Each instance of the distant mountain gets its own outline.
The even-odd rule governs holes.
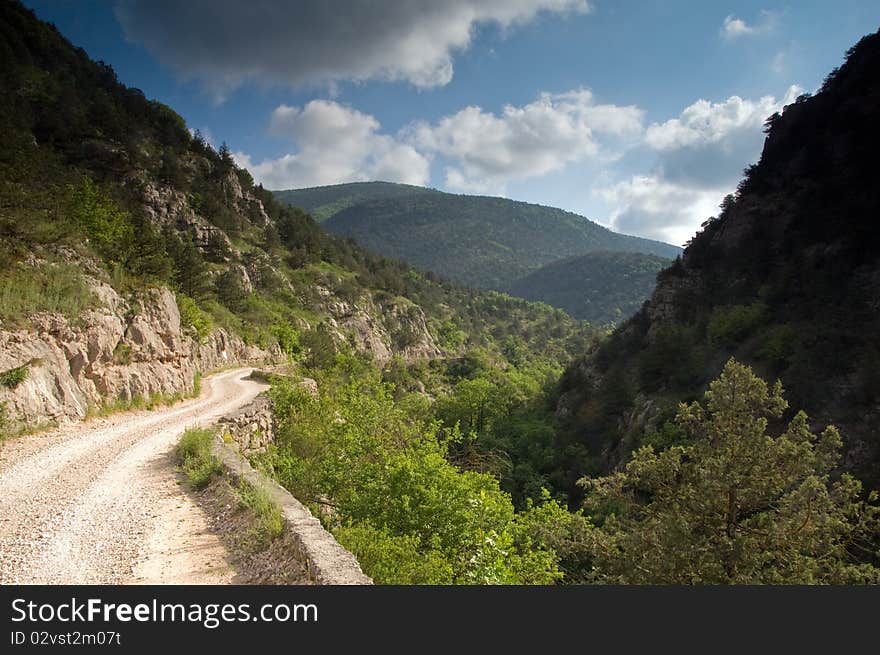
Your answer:
[[[671,263],[669,259],[658,256],[638,253],[596,252],[551,263],[511,283],[504,291],[512,295],[535,301],[542,301],[565,310],[573,317],[588,320],[595,324],[617,323],[635,313],[650,295],[655,285],[657,273]]]
[[[434,272],[455,281],[479,288],[503,290],[514,281],[552,262],[592,252],[635,252],[673,258],[681,252],[680,248],[660,242],[615,233],[579,215],[559,209],[501,198],[451,194],[424,188],[380,182],[369,182],[275,192],[279,199],[314,214],[327,230],[353,238],[367,249],[405,261],[418,268]]]
[[[735,195],[727,197],[718,216],[708,220],[674,265],[660,273],[651,301],[598,349],[571,366],[563,378],[558,416],[567,417],[566,438],[556,447],[583,454],[583,461],[571,461],[571,485],[587,464],[611,471],[641,444],[668,445],[680,437],[671,419],[677,401],[695,399],[731,356],[753,367],[765,380],[781,379],[792,411],[804,409],[820,430],[830,422],[839,427],[848,451],[844,465],[874,489],[880,488],[880,200],[880,35],[879,31],[862,39],[848,54],[846,62],[831,73],[815,96],[805,94],[766,121],[767,135],[759,162],[748,169]]]
[[[281,202],[298,207],[306,211],[319,223],[352,206],[373,200],[382,200],[440,193],[433,189],[410,185],[377,181],[325,186],[273,192]]]

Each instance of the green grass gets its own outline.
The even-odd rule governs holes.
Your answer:
[[[0,274],[0,320],[15,325],[23,325],[30,314],[41,311],[59,313],[73,320],[78,318],[84,310],[94,303],[94,296],[80,276],[78,267],[65,264],[52,264],[38,268],[15,266]]]
[[[284,522],[280,507],[274,503],[265,489],[251,484],[242,478],[239,484],[238,491],[243,508],[249,508],[254,514],[256,521],[253,535],[258,542],[266,543],[281,536],[284,529]]]
[[[214,437],[213,430],[205,428],[191,428],[185,431],[176,449],[177,458],[181,468],[191,486],[196,489],[201,489],[207,486],[215,473],[220,471],[220,463],[212,452],[212,445]]]

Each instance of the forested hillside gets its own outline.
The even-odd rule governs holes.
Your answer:
[[[563,309],[573,317],[583,319],[599,325],[619,323],[634,314],[651,294],[655,285],[657,273],[671,263],[669,259],[647,254],[597,252],[551,263],[509,284],[504,290],[514,296],[536,301],[541,301]]]
[[[880,241],[878,167],[880,96],[880,33],[862,38],[814,96],[806,95],[766,120],[766,142],[759,162],[748,169],[736,193],[725,200],[718,216],[710,218],[674,265],[662,272],[650,303],[597,350],[570,367],[563,379],[559,412],[566,417],[565,440],[581,445],[597,469],[611,470],[643,443],[678,444],[684,437],[670,420],[677,401],[695,398],[731,356],[748,363],[766,379],[781,379],[793,408],[804,408],[819,426],[831,422],[841,429],[846,445],[845,467],[865,477],[871,487],[880,488]]]
[[[227,146],[213,147],[168,107],[121,83],[109,65],[94,61],[17,2],[0,3],[0,302],[0,442],[40,423],[19,412],[24,395],[61,393],[60,384],[28,384],[37,369],[92,385],[112,409],[136,406],[103,384],[137,365],[138,384],[147,385],[159,366],[183,371],[182,332],[192,352],[211,342],[225,358],[233,341],[280,361],[269,394],[275,425],[274,442],[252,460],[307,505],[376,582],[389,584],[730,583],[880,583],[880,507],[845,470],[877,472],[878,366],[877,168],[880,35],[865,38],[815,98],[805,98],[772,118],[763,159],[679,259],[663,272],[650,304],[609,336],[545,304],[464,288],[325,232],[306,211],[281,203],[235,163]],[[615,235],[575,215],[522,203],[421,191],[394,199],[343,200],[329,221],[387,220],[389,240],[410,216],[434,254],[448,248],[471,276],[535,268],[565,256],[635,247],[674,255],[669,246]],[[52,344],[58,360],[29,357],[21,344]],[[488,246],[479,252],[456,249],[475,234]],[[315,193],[316,211],[337,201]],[[179,391],[198,392],[197,375]],[[764,382],[779,374],[788,389]],[[222,356],[195,364],[223,365]],[[95,408],[76,406],[79,419]],[[215,471],[207,458],[204,479]]]
[[[508,290],[515,281],[549,263],[570,257],[599,251],[644,253],[673,259],[681,250],[668,244],[615,233],[581,216],[558,209],[499,198],[450,194],[419,187],[376,182],[337,185],[317,188],[274,192],[281,201],[321,214],[325,229],[354,239],[367,249],[406,261],[420,270],[431,271],[458,282],[482,289]],[[629,299],[638,304],[647,297],[641,290],[629,292]],[[585,318],[599,322],[601,315],[592,313]],[[541,300],[553,304],[548,297],[535,297]]]
[[[528,440],[530,420],[552,435],[552,426],[545,422],[553,386],[563,364],[595,338],[591,328],[556,309],[495,293],[470,291],[364,250],[345,239],[325,233],[305,212],[282,205],[235,165],[226,145],[215,149],[171,109],[120,83],[110,65],[94,61],[16,2],[0,2],[0,198],[0,283],[0,338],[4,344],[0,382],[0,440],[57,417],[19,414],[16,408],[43,406],[24,396],[60,392],[56,385],[30,385],[27,378],[70,379],[87,386],[119,377],[137,363],[140,389],[156,389],[150,377],[160,365],[172,367],[187,354],[168,347],[179,343],[178,327],[197,344],[215,338],[217,330],[286,359],[291,375],[317,378],[329,403],[309,438],[351,430],[357,441],[326,440],[332,462],[357,460],[334,448],[355,448],[365,468],[343,468],[362,482],[345,487],[360,508],[339,538],[366,560],[379,581],[420,581],[417,563],[426,558],[438,568],[423,580],[437,582],[552,582],[562,578],[555,549],[535,538],[538,518],[519,515],[494,470],[468,459],[470,434],[453,413],[443,425],[436,416],[438,398],[468,417],[490,400],[525,425],[513,440]],[[296,441],[281,441],[268,466],[294,490],[331,471],[313,456],[295,477]],[[421,524],[418,538],[403,521],[403,508],[421,494],[441,499],[448,520]],[[388,512],[398,502],[402,513],[383,520],[366,464],[379,462],[398,472],[397,488],[382,487],[380,497]],[[19,343],[46,343],[68,359],[57,364],[20,355]],[[182,325],[155,325],[156,338],[144,334],[145,325],[178,320],[169,306],[151,315],[154,299],[167,300],[166,288],[172,289]],[[103,397],[108,408],[142,406],[153,399]],[[281,421],[294,406],[282,388],[274,396]],[[401,557],[414,567],[411,572],[381,573]],[[376,529],[388,541],[362,541]],[[197,380],[188,379],[182,392],[197,390]],[[68,340],[86,340],[83,352]],[[320,485],[322,497],[338,488]],[[94,410],[76,406],[77,417]],[[343,427],[332,415],[349,418]]]

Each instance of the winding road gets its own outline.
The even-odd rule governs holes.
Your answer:
[[[141,583],[220,584],[236,582],[224,547],[210,529],[203,513],[181,486],[173,458],[174,447],[185,428],[209,424],[249,403],[266,386],[245,378],[251,369],[235,369],[203,379],[201,396],[161,410],[127,412],[68,426],[44,433],[8,440],[0,446],[0,584],[112,584]]]

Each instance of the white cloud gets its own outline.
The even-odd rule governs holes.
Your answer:
[[[732,41],[743,37],[752,36],[769,33],[774,29],[777,21],[777,15],[773,12],[762,10],[758,21],[751,25],[744,20],[731,15],[726,16],[720,29],[720,35],[726,40]]]
[[[599,192],[611,208],[611,224],[616,230],[667,240],[680,244],[692,236],[706,218],[717,213],[717,206],[725,195],[735,189],[745,167],[758,159],[763,143],[763,123],[767,117],[795,99],[802,90],[796,86],[791,86],[781,101],[769,95],[753,101],[734,95],[719,103],[700,99],[684,109],[679,116],[661,123],[653,123],[645,130],[644,143],[657,153],[657,162],[653,171],[610,186]]]
[[[381,133],[379,122],[372,116],[332,101],[313,100],[301,108],[282,105],[273,110],[269,125],[271,134],[293,141],[296,145],[296,152],[254,164],[246,153],[236,153],[236,159],[240,165],[248,168],[257,180],[269,189],[280,189],[315,186],[356,181],[381,180],[423,185],[429,181],[429,161],[413,147],[390,135]]]
[[[476,26],[493,23],[504,29],[528,23],[540,13],[587,13],[591,8],[586,0],[410,0],[390,5],[366,0],[300,0],[295,3],[266,0],[186,0],[118,0],[116,13],[128,39],[142,44],[164,64],[176,69],[186,79],[199,79],[220,100],[247,81],[295,86],[344,80],[404,80],[418,87],[431,87],[447,84],[453,77],[453,54],[468,49]]]
[[[659,153],[659,166],[666,179],[707,187],[736,184],[744,166],[758,157],[763,143],[763,123],[768,116],[794,100],[801,90],[798,86],[791,86],[781,101],[771,96],[765,96],[757,100],[744,99],[738,96],[732,96],[721,102],[712,102],[701,99],[684,109],[679,117],[660,123],[651,123],[645,132],[645,143]]]
[[[656,175],[639,175],[599,191],[604,200],[614,208],[610,217],[611,227],[619,232],[652,238],[682,246],[693,234],[697,228],[707,217],[716,213],[717,206],[725,193],[718,190],[694,188],[669,182]]]
[[[454,190],[503,193],[509,181],[544,175],[588,158],[613,157],[613,149],[605,145],[633,139],[641,134],[643,112],[634,106],[596,105],[589,90],[581,89],[559,94],[541,94],[537,100],[524,106],[506,105],[498,115],[474,106],[467,107],[432,124],[418,122],[408,128],[408,140],[422,151],[442,156],[448,164],[446,172],[446,186]]]
[[[771,63],[771,70],[777,74],[781,74],[785,72],[787,68],[788,55],[785,51],[781,51],[776,53]]]

